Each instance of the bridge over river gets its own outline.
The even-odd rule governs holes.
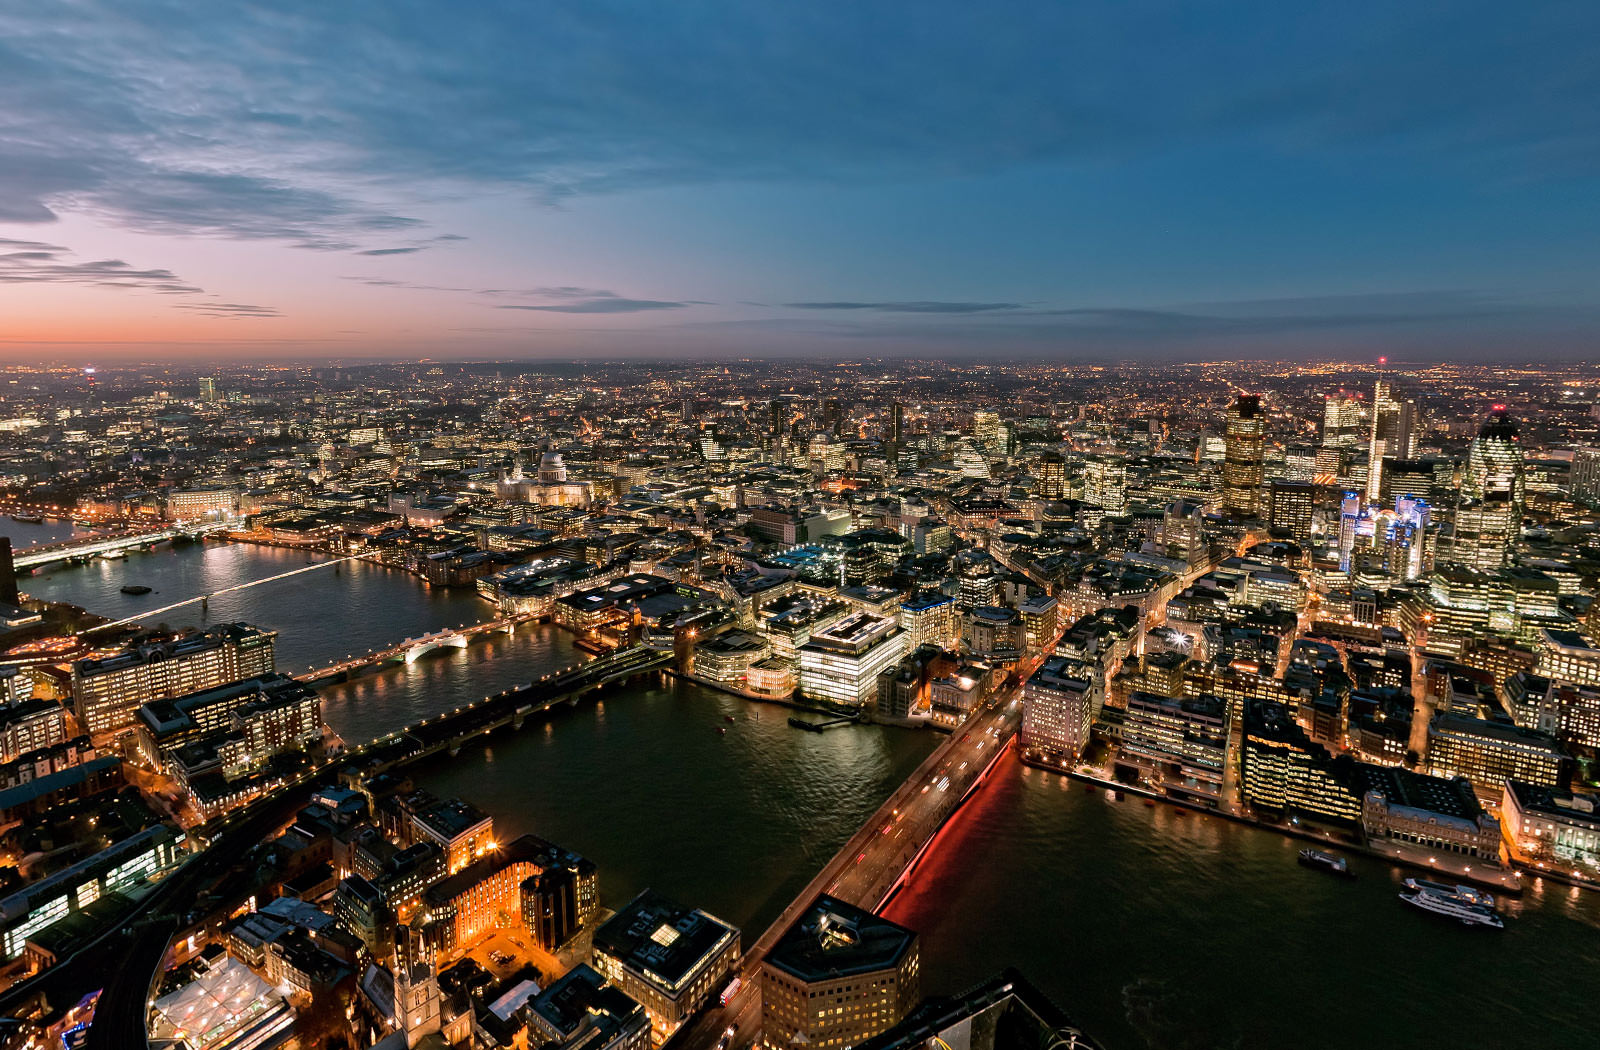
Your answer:
[[[371,650],[364,654],[350,654],[344,659],[294,675],[300,681],[314,685],[347,680],[365,669],[392,663],[410,664],[431,652],[443,648],[465,649],[472,639],[494,632],[512,633],[519,624],[531,621],[534,617],[520,614],[507,616],[473,625],[462,625],[403,640],[383,649]]]
[[[14,553],[13,564],[18,569],[31,569],[55,563],[89,559],[100,555],[116,553],[153,545],[181,537],[193,538],[229,529],[230,522],[214,522],[177,524],[153,530],[142,530],[77,538],[50,544],[42,544],[24,548]]]
[[[760,964],[790,925],[823,893],[873,912],[880,912],[917,871],[923,859],[937,847],[940,832],[967,800],[979,791],[1002,756],[1013,744],[1021,719],[1020,684],[1035,667],[1036,661],[1019,670],[1017,685],[996,695],[935,749],[801,891],[770,926],[746,950],[735,973],[742,979],[739,990],[725,1006],[714,1003],[667,1041],[671,1050],[714,1050],[728,1028],[736,1023],[743,1039],[753,1036],[761,1021]]]

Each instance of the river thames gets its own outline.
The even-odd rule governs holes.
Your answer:
[[[1268,832],[1105,795],[1010,761],[942,834],[940,845],[889,914],[923,933],[925,992],[954,992],[1007,964],[1017,966],[1114,1050],[1300,1047],[1581,1047],[1598,1045],[1592,989],[1600,984],[1600,896],[1537,883],[1522,900],[1506,902],[1506,931],[1465,930],[1404,908],[1396,899],[1399,869],[1357,858],[1352,882],[1297,867],[1295,842]],[[715,913],[755,936],[936,743],[933,733],[857,725],[817,734],[790,729],[785,711],[661,677],[615,689],[414,771],[419,786],[468,798],[492,814],[503,836],[533,831],[589,856],[599,864],[603,901],[614,908],[648,885]],[[160,616],[174,626],[240,618],[278,631],[279,669],[292,671],[438,629],[489,619],[494,611],[469,591],[437,591],[399,572],[352,562],[225,595]],[[561,632],[536,626],[324,689],[328,721],[349,741],[358,741],[583,659]],[[21,580],[23,591],[118,618],[322,560],[276,549],[208,543],[57,570]],[[131,581],[160,592],[134,599],[118,590]]]

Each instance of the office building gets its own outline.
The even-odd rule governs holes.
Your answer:
[[[1587,446],[1574,449],[1569,478],[1570,489],[1573,497],[1580,500],[1593,501],[1600,498],[1600,448]]]
[[[1112,456],[1095,456],[1084,462],[1084,502],[1102,509],[1106,514],[1121,515],[1127,511],[1127,468],[1124,458]]]
[[[992,454],[1004,451],[1000,439],[1001,429],[999,414],[991,410],[978,410],[973,412],[972,435],[984,450]]]
[[[1300,540],[1310,539],[1317,505],[1318,486],[1310,482],[1275,479],[1269,485],[1269,523],[1274,532],[1279,532]]]
[[[1448,560],[1457,564],[1482,570],[1495,569],[1510,563],[1512,550],[1520,531],[1522,516],[1522,505],[1505,492],[1494,492],[1481,498],[1465,499],[1456,506],[1451,542],[1448,547]]]
[[[1364,416],[1360,400],[1341,389],[1336,395],[1327,396],[1324,403],[1324,416],[1322,425],[1321,444],[1323,448],[1348,448],[1360,444],[1363,438],[1362,427]]]
[[[437,800],[421,792],[418,803],[409,809],[410,827],[405,840],[412,843],[431,842],[439,847],[445,858],[447,874],[455,874],[492,851],[496,847],[492,818],[473,805],[460,799]]]
[[[1357,493],[1347,493],[1341,503],[1339,542],[1341,571],[1357,574],[1370,574],[1408,580],[1416,579],[1432,568],[1431,527],[1431,509],[1425,501],[1412,497],[1398,497],[1393,508],[1380,508],[1363,503]]]
[[[901,1022],[920,997],[920,952],[916,933],[838,899],[823,895],[785,931],[761,964],[762,1012],[762,1047],[767,1050],[851,1048]]]
[[[546,843],[530,835],[490,849],[474,861],[423,890],[417,922],[439,954],[446,955],[466,949],[481,936],[494,929],[523,921],[525,914],[525,883],[550,871],[562,873],[547,883],[554,893],[556,883],[564,881],[570,893],[571,877],[564,868],[551,864]],[[569,920],[553,912],[553,923],[548,929],[562,935],[560,942],[539,941],[546,947],[560,946],[575,927]],[[575,918],[575,899],[569,896],[564,904]],[[532,930],[538,940],[539,928]],[[544,914],[536,910],[535,919]]]
[[[1092,725],[1104,701],[1104,676],[1093,666],[1065,656],[1051,656],[1028,678],[1023,691],[1023,713],[1020,734],[1020,744],[1024,758],[1055,765],[1070,765],[1078,760],[1089,743]]]
[[[1337,767],[1325,748],[1311,741],[1283,704],[1251,698],[1243,703],[1243,732],[1241,758],[1241,796],[1248,806],[1274,816],[1297,815],[1353,827],[1361,820],[1361,796],[1353,788],[1345,771]]]
[[[175,490],[165,496],[165,515],[169,520],[178,521],[214,520],[229,519],[237,517],[239,498],[237,490],[230,488],[213,489]]]
[[[1240,393],[1226,412],[1222,482],[1222,508],[1225,513],[1243,517],[1257,517],[1261,511],[1264,454],[1265,418],[1259,394]]]
[[[245,679],[140,706],[136,726],[137,745],[145,760],[158,767],[165,766],[177,750],[205,741],[240,753],[253,767],[286,750],[307,748],[322,738],[321,700],[317,691],[286,675],[275,673]]]
[[[1600,687],[1600,651],[1582,634],[1576,631],[1553,629],[1540,630],[1536,672],[1556,682]]]
[[[963,645],[965,651],[980,659],[1006,663],[1014,662],[1022,657],[1024,638],[1022,618],[1018,611],[1004,606],[986,606],[969,609],[964,617],[963,630]]]
[[[1518,725],[1538,730],[1579,747],[1600,749],[1600,685],[1573,683],[1526,671],[1520,671],[1504,679],[1504,692],[1507,707]]]
[[[548,865],[524,879],[519,888],[521,921],[538,945],[553,952],[566,942],[580,929],[574,876],[571,871],[557,865]]]
[[[650,1044],[651,1029],[650,1018],[644,1007],[614,986],[607,984],[601,974],[587,964],[580,964],[555,981],[528,1003],[527,1045],[541,1047],[545,1050],[647,1050]]]
[[[1381,497],[1385,459],[1408,460],[1414,455],[1416,434],[1418,427],[1418,412],[1414,402],[1398,400],[1387,380],[1377,380],[1375,384],[1368,449],[1368,468],[1366,494],[1368,502],[1377,502]]]
[[[1029,596],[1018,604],[1017,609],[1022,623],[1024,653],[1029,656],[1041,654],[1053,648],[1061,629],[1059,620],[1060,604],[1052,595],[1041,593]]]
[[[1433,854],[1450,853],[1490,865],[1499,864],[1502,834],[1500,822],[1482,808],[1470,782],[1461,777],[1443,778],[1413,772],[1400,767],[1356,764],[1357,785],[1362,791],[1362,829],[1368,841],[1375,844],[1396,843]]]
[[[167,824],[156,824],[0,899],[0,947],[7,961],[21,956],[29,938],[111,895],[132,890],[148,880],[171,871],[184,857],[185,833]]]
[[[1570,760],[1554,738],[1545,733],[1510,723],[1446,712],[1435,715],[1428,729],[1427,763],[1433,775],[1448,777],[1462,776],[1470,780],[1481,798],[1496,800],[1500,797],[1505,781],[1514,779],[1534,786],[1555,787],[1564,783]]]
[[[388,907],[381,890],[365,877],[353,873],[341,880],[335,891],[330,908],[331,912],[344,926],[358,937],[371,955],[380,962],[386,960],[394,948],[393,939],[394,915]]]
[[[1506,840],[1514,858],[1524,863],[1555,865],[1592,879],[1600,874],[1600,802],[1594,795],[1578,795],[1569,791],[1508,780],[1504,787],[1499,807]]]
[[[225,624],[165,642],[140,644],[109,657],[79,660],[72,667],[71,686],[75,711],[85,730],[94,735],[113,733],[133,727],[137,709],[150,701],[193,693],[242,679],[271,674],[274,670],[273,645],[276,633],[242,623]]]
[[[854,613],[822,630],[813,632],[809,641],[799,648],[800,692],[808,700],[858,709],[875,701],[878,675],[899,661],[905,650],[905,637],[893,619],[862,613]]]
[[[33,697],[0,707],[0,763],[9,763],[26,753],[53,746],[66,741],[66,711],[57,700],[42,697]]]
[[[956,571],[958,582],[957,604],[963,609],[995,605],[999,599],[1000,577],[994,559],[985,551],[975,548],[962,551],[956,556]]]
[[[690,1016],[703,1006],[727,984],[740,957],[740,931],[705,911],[688,909],[649,889],[634,898],[596,931],[593,942],[593,965],[606,979],[644,1006],[651,1019],[652,1043],[659,1046]]]
[[[923,645],[932,645],[942,648],[952,648],[959,642],[961,623],[954,599],[937,592],[929,592],[902,601],[896,619],[906,636],[906,649],[911,652]]]
[[[1497,495],[1508,497],[1520,510],[1525,498],[1523,453],[1520,444],[1519,427],[1504,405],[1497,404],[1482,424],[1470,446],[1461,486],[1463,498],[1481,500]]]
[[[1159,547],[1165,556],[1194,566],[1206,561],[1209,555],[1209,542],[1206,536],[1202,502],[1192,499],[1177,499],[1169,502],[1164,508],[1159,535]]]
[[[1051,500],[1059,500],[1065,498],[1066,488],[1066,468],[1064,459],[1059,452],[1048,451],[1041,457],[1036,473],[1035,493],[1042,499]]]
[[[1216,697],[1175,698],[1137,690],[1129,695],[1124,716],[1119,761],[1144,767],[1152,781],[1164,787],[1168,793],[1214,804],[1220,795],[1227,761],[1229,725],[1228,711],[1224,701]]]

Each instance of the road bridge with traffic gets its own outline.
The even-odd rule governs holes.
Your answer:
[[[1015,685],[997,694],[943,741],[855,833],[756,940],[750,943],[735,972],[742,980],[737,992],[726,1004],[710,1006],[669,1040],[671,1050],[715,1050],[730,1027],[737,1025],[741,1041],[755,1036],[761,1021],[760,964],[783,934],[823,893],[878,914],[910,881],[936,846],[940,831],[989,779],[1004,753],[1013,746],[1021,718],[1021,684],[1036,666],[1036,659],[1019,673]]]

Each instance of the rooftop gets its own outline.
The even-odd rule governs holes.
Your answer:
[[[599,928],[594,935],[594,950],[619,960],[624,966],[659,984],[675,990],[703,961],[717,952],[731,939],[736,941],[740,931],[702,910],[687,908],[652,890],[642,892]]]
[[[895,967],[916,945],[917,935],[912,931],[840,900],[823,895],[787,929],[767,957],[766,962],[804,981],[811,982],[878,971]]]

